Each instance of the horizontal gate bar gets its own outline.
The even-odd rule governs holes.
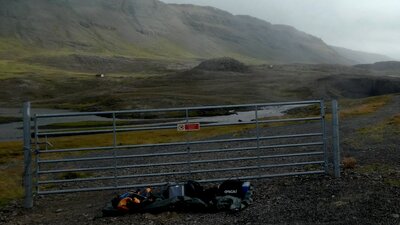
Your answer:
[[[263,107],[273,106],[294,105],[316,104],[321,102],[321,100],[311,100],[307,101],[289,102],[269,103],[253,104],[231,105],[209,106],[191,107],[183,108],[172,108],[158,109],[136,110],[109,111],[97,112],[88,112],[74,113],[52,114],[36,114],[35,117],[38,118],[61,117],[83,116],[90,115],[106,115],[115,114],[134,113],[157,112],[163,112],[178,111],[193,110],[210,109],[233,108],[237,108],[256,107],[254,106]]]
[[[323,174],[326,172],[323,170],[315,170],[317,171],[298,172],[287,173],[279,174],[264,175],[256,176],[251,176],[235,177],[235,179],[245,180],[249,180],[267,178],[271,178],[285,176],[291,176],[306,175],[319,174]],[[197,181],[200,183],[209,183],[223,181],[230,179],[233,179],[231,178],[219,178],[215,179],[211,179],[201,180]]]
[[[94,157],[81,158],[67,159],[45,160],[39,160],[38,163],[40,164],[44,164],[65,162],[69,162],[92,161],[100,160],[119,159],[124,159],[135,158],[146,157],[165,156],[169,156],[184,155],[188,152],[177,151],[179,152],[156,153],[143,154],[129,155],[114,156]],[[287,144],[281,145],[275,145],[267,146],[253,147],[233,148],[221,149],[207,150],[191,151],[191,154],[217,153],[221,152],[248,151],[260,149],[283,148],[308,146],[323,145],[323,142],[312,142],[310,143]]]
[[[87,134],[85,135],[94,134],[111,133],[115,131],[112,129],[103,129],[101,130],[90,130],[72,131],[50,132],[41,132],[36,134],[39,136],[55,137],[58,136],[67,136],[80,135]],[[114,130],[117,132],[141,131],[149,130],[176,129],[176,125],[167,125],[165,126],[148,127],[128,128],[121,128]],[[284,119],[262,120],[257,121],[259,124],[279,122],[286,122],[307,121],[320,120],[322,117],[307,117],[303,118],[294,118]],[[246,125],[257,124],[256,120],[251,122],[244,122],[226,123],[206,124],[202,124],[202,128],[207,127],[229,126],[234,125]]]
[[[91,188],[69,189],[60,190],[42,191],[38,191],[37,194],[42,195],[56,194],[71,193],[79,192],[98,191],[116,190],[125,189],[137,188],[154,187],[158,187],[168,185],[168,182],[164,182],[160,183],[155,183],[145,184],[133,185],[115,186],[99,187]],[[250,176],[239,177],[235,177],[235,179],[248,180],[267,178],[270,178],[286,176],[311,175],[316,174],[323,174],[326,172],[323,170],[317,170],[315,171],[297,172],[277,174],[268,175]],[[199,180],[196,182],[203,183],[210,183],[228,180],[233,178],[229,177],[230,178],[222,178],[203,180]]]
[[[285,164],[275,164],[255,166],[240,167],[224,168],[211,169],[201,170],[196,170],[189,172],[171,172],[161,173],[139,174],[132,175],[116,176],[97,177],[87,178],[70,179],[60,180],[51,180],[39,181],[38,184],[46,184],[63,183],[78,182],[93,181],[100,180],[123,179],[133,178],[148,177],[166,176],[175,175],[185,175],[191,173],[205,173],[220,172],[224,172],[242,170],[256,169],[263,168],[261,169],[272,168],[284,167],[295,166],[301,166],[308,165],[323,164],[325,161],[312,161],[310,162],[289,163]]]
[[[92,171],[96,171],[116,169],[142,168],[147,167],[164,166],[181,165],[185,165],[190,162],[184,161],[180,162],[174,162],[160,163],[146,164],[128,165],[113,167],[112,166],[106,167],[92,167],[88,168],[68,169],[53,170],[43,171],[38,171],[38,174],[47,174],[56,173],[71,172]],[[250,157],[244,157],[232,158],[220,159],[202,160],[192,161],[189,163],[194,164],[209,163],[222,162],[235,161],[248,160],[263,159],[272,158],[295,157],[300,156],[315,155],[319,155],[324,153],[322,152],[310,152],[306,153],[283,154],[277,155],[260,156]]]
[[[186,145],[191,144],[189,145],[202,144],[218,143],[233,142],[240,142],[253,141],[258,139],[256,138],[237,138],[235,139],[225,139],[202,141],[179,142],[152,144],[129,145],[112,147],[114,146],[105,147],[89,148],[81,148],[63,149],[38,151],[38,153],[51,153],[68,152],[87,151],[102,150],[125,149],[131,148],[150,147],[158,147],[173,146]],[[283,135],[273,136],[260,137],[259,140],[281,139],[288,138],[298,138],[305,137],[322,136],[322,133],[310,133],[306,134]]]

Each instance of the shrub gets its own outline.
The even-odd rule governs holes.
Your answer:
[[[342,161],[343,167],[345,169],[354,169],[357,163],[357,160],[353,157],[344,157]]]

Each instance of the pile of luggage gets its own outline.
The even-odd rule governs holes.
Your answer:
[[[102,211],[104,216],[118,216],[130,213],[159,213],[165,211],[180,211],[203,212],[214,212],[224,210],[235,212],[242,210],[252,203],[253,188],[249,182],[245,182],[238,180],[228,180],[216,186],[205,188],[195,181],[188,181],[183,184],[170,184],[165,187],[155,190],[148,188],[131,191],[125,193],[114,197],[110,203],[108,203]]]

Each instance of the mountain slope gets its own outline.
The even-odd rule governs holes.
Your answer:
[[[344,57],[355,62],[352,64],[368,64],[383,61],[387,61],[394,60],[384,55],[359,51],[352,50],[340,47],[332,46],[331,46],[335,51]]]
[[[400,62],[398,61],[381,61],[383,62],[378,62],[371,64],[362,64],[356,65],[353,67],[360,68],[369,70],[384,71],[400,71]]]
[[[352,61],[343,57],[320,39],[285,25],[273,25],[267,22],[247,16],[236,16],[214,8],[189,5],[182,5],[166,4],[156,0],[115,0],[111,1],[103,0],[13,0],[0,0],[0,38],[4,44],[0,46],[0,58],[18,55],[18,51],[29,49],[29,54],[19,54],[22,58],[34,54],[48,55],[69,54],[77,53],[84,54],[121,55],[131,57],[193,59],[229,56],[248,61],[257,61],[277,63],[333,63],[348,64]]]

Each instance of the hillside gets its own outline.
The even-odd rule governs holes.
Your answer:
[[[350,49],[343,48],[341,47],[331,46],[335,51],[344,57],[354,62],[354,64],[368,64],[383,61],[388,61],[392,60],[392,59],[384,55],[359,51],[355,51]]]
[[[385,61],[381,62],[377,62],[372,64],[362,64],[356,65],[353,67],[360,68],[369,70],[386,71],[400,71],[400,62],[398,61]]]
[[[237,16],[214,8],[189,5],[182,5],[166,4],[156,0],[116,0],[111,2],[104,0],[58,0],[54,1],[42,0],[20,0],[16,1],[0,0],[0,59],[8,59],[13,58],[24,62],[28,58],[30,63],[35,62],[36,55],[40,56],[39,64],[46,64],[46,57],[51,58],[55,56],[75,54],[114,56],[123,56],[133,58],[168,59],[192,59],[228,56],[249,62],[298,63],[332,63],[349,64],[352,60],[345,59],[320,39],[285,25],[274,25],[258,19],[247,16]],[[58,65],[53,62],[50,66]]]

